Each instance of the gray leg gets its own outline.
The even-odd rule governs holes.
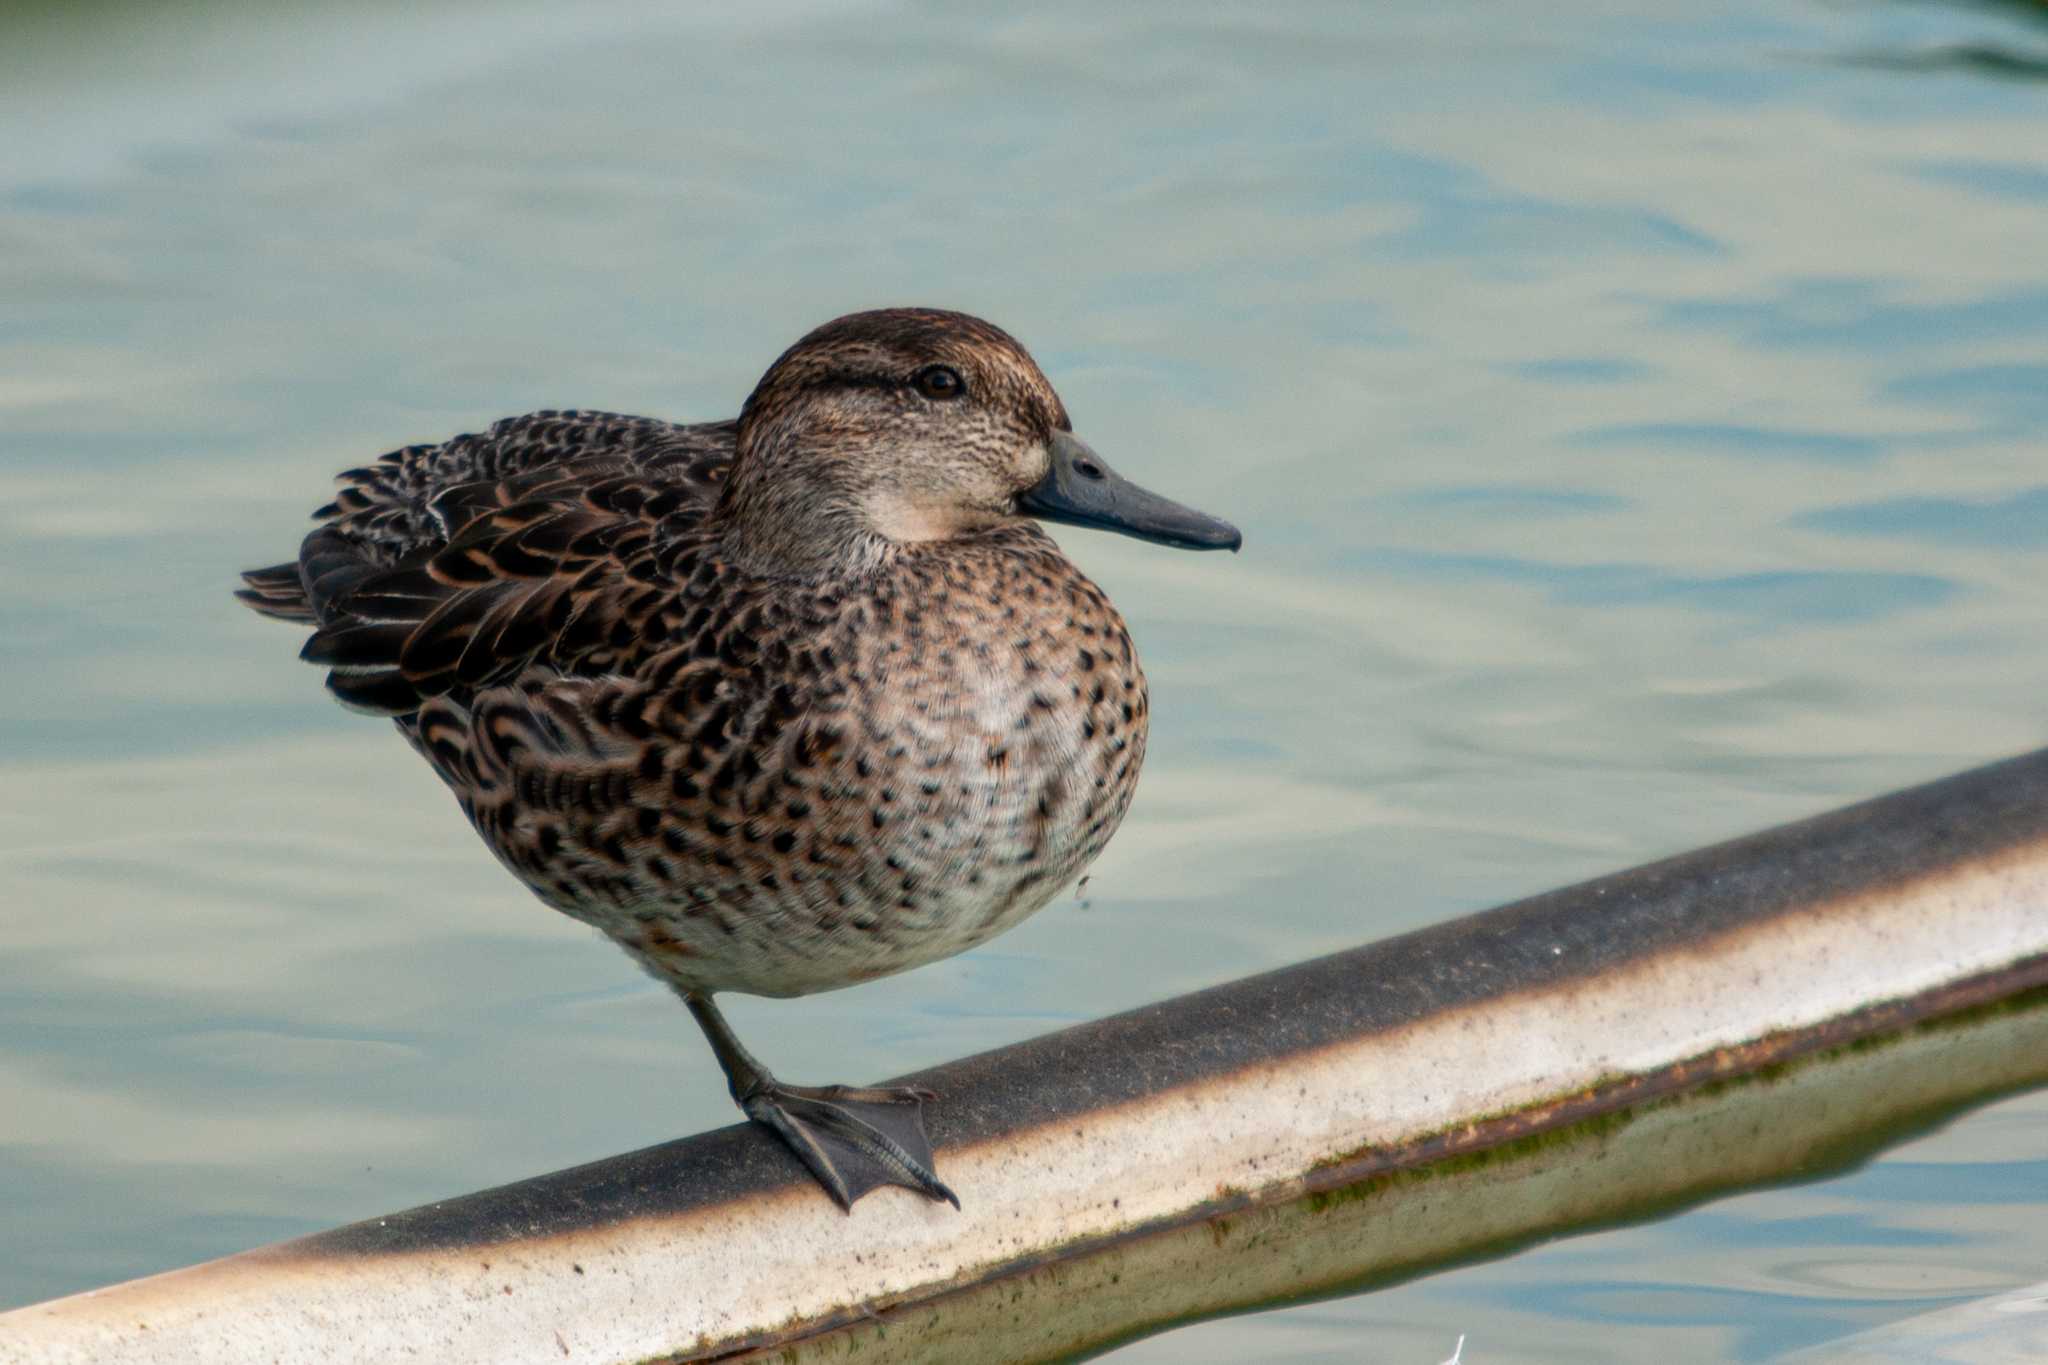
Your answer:
[[[806,1165],[829,1195],[846,1210],[868,1191],[885,1184],[898,1185],[959,1206],[958,1199],[933,1171],[933,1155],[921,1118],[921,1102],[937,1098],[931,1092],[914,1089],[864,1089],[841,1086],[799,1087],[781,1084],[744,1048],[708,995],[679,991],[698,1023],[726,1075],[733,1098],[749,1117],[774,1131]]]

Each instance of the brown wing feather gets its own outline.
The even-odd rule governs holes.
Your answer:
[[[503,494],[423,561],[374,571],[322,599],[322,626],[308,641],[301,657],[330,667],[329,686],[344,702],[367,709],[401,714],[438,695],[476,691],[508,680],[536,663],[564,673],[622,673],[663,644],[673,626],[679,591],[707,556],[697,503],[676,507],[660,484],[641,476],[612,476],[593,486],[569,478],[550,483],[541,495],[510,502]]]
[[[342,476],[344,487],[302,547],[299,562],[246,574],[242,599],[263,614],[318,625],[301,656],[329,668],[328,686],[344,703],[379,714],[407,715],[435,696],[470,693],[503,682],[536,662],[562,672],[615,673],[659,647],[682,585],[706,570],[702,526],[731,458],[732,423],[692,427],[602,413],[539,413],[437,446],[411,446]]]
[[[343,472],[336,498],[313,515],[364,548],[365,556],[386,565],[442,544],[483,510],[488,499],[524,500],[576,473],[589,477],[597,467],[621,474],[643,474],[696,492],[708,503],[732,455],[736,434],[733,422],[681,426],[656,419],[601,412],[568,410],[539,412],[496,422],[487,432],[458,436],[437,445],[416,445],[396,450],[363,467]]]

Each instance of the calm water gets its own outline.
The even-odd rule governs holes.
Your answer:
[[[19,1304],[647,1144],[733,1117],[713,1063],[676,1003],[592,934],[529,901],[480,849],[433,778],[392,733],[329,704],[291,635],[230,602],[233,571],[289,554],[333,469],[531,407],[575,403],[701,419],[730,414],[768,360],[806,327],[848,308],[914,300],[983,312],[1031,344],[1090,440],[1132,475],[1244,526],[1244,556],[1194,558],[1079,533],[1065,539],[1131,617],[1154,680],[1154,748],[1136,810],[1087,889],[980,953],[808,1002],[734,1002],[745,1036],[791,1078],[887,1075],[1804,814],[2042,743],[2048,607],[2048,12],[2028,6],[1813,3],[1691,6],[1587,0],[1532,11],[1391,4],[1288,9],[797,5],[696,20],[650,5],[14,6],[0,33],[0,945],[0,1304]],[[2048,1255],[2048,1097],[1993,1105],[1837,1180],[1731,1198],[1659,1223],[1575,1238],[1379,1293],[1186,1329],[1124,1350],[1125,1361],[1440,1361],[1466,1332],[1466,1362],[1753,1359],[2038,1278]]]

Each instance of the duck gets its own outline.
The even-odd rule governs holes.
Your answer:
[[[713,1000],[725,991],[783,998],[848,987],[962,953],[1019,923],[1081,877],[1126,818],[1146,751],[1147,683],[1125,619],[1041,525],[1090,527],[1187,550],[1240,549],[1238,529],[1127,481],[1075,433],[1065,405],[1024,346],[994,324],[948,309],[889,308],[844,315],[807,333],[770,365],[733,420],[686,424],[598,411],[542,410],[438,443],[410,445],[343,473],[294,560],[245,573],[238,597],[260,614],[311,630],[301,651],[342,705],[389,719],[450,790],[486,847],[545,904],[599,930],[680,997],[700,1027],[743,1114],[778,1137],[842,1209],[882,1185],[960,1205],[936,1172],[920,1088],[787,1085],[745,1048]]]

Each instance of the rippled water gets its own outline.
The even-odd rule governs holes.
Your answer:
[[[722,417],[787,341],[840,310],[914,300],[983,312],[1031,344],[1090,440],[1134,476],[1245,526],[1241,558],[1188,557],[1079,533],[1064,539],[1132,619],[1156,693],[1153,751],[1136,810],[1087,889],[985,950],[904,977],[802,1002],[734,1002],[742,1032],[792,1078],[887,1075],[1811,812],[2042,742],[2048,413],[2048,24],[2037,6],[1843,3],[1693,7],[1585,1],[1533,10],[1373,7],[786,5],[716,19],[633,5],[17,6],[0,25],[0,792],[0,1304],[22,1303],[635,1147],[732,1118],[715,1066],[676,1004],[590,933],[529,901],[482,852],[435,781],[395,736],[328,703],[285,632],[228,600],[234,570],[287,555],[333,469],[545,404]],[[1575,1238],[1375,1294],[1198,1326],[1125,1348],[1127,1360],[1441,1360],[1466,1332],[1466,1362],[1755,1358],[2036,1278],[2048,1251],[2048,1099],[1993,1105],[1841,1179],[1727,1199],[1662,1222]]]

